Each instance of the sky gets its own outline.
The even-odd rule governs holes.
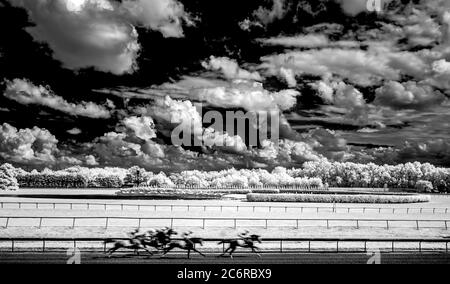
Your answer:
[[[245,1],[173,0],[0,0],[0,121],[0,160],[28,169],[82,167],[130,167],[136,165],[153,171],[218,170],[232,168],[250,168],[299,167],[306,161],[327,161],[391,164],[419,161],[450,167],[450,0],[249,0]],[[209,110],[225,114],[230,111],[255,112],[259,114],[279,113],[277,123],[268,126],[271,133],[280,133],[276,141],[262,139],[252,146],[246,134],[230,131],[224,121],[221,126],[203,121]],[[204,139],[204,146],[173,145],[171,134],[176,129],[189,130],[193,123],[192,139]],[[263,125],[248,125],[262,132]]]

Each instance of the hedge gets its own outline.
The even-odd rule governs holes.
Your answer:
[[[319,194],[320,195],[312,194],[258,194],[252,193],[247,195],[247,200],[250,202],[287,202],[310,203],[376,203],[380,204],[399,203],[422,203],[431,201],[431,197],[427,195],[341,195]]]

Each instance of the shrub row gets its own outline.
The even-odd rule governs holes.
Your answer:
[[[382,204],[397,203],[421,203],[430,201],[431,197],[427,195],[349,195],[311,194],[260,194],[252,193],[247,195],[247,200],[250,202],[286,202],[309,203],[377,203]]]

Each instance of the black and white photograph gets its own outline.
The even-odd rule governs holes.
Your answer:
[[[333,264],[450,264],[450,0],[0,0],[0,264],[143,264],[181,267],[166,275],[169,280],[197,280],[202,283],[214,280],[269,280],[282,274],[270,265]]]

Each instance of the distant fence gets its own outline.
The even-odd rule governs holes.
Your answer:
[[[244,209],[251,209],[254,213],[258,209],[266,209],[269,213],[277,209],[286,212],[296,210],[302,213],[307,210],[316,212],[349,213],[357,211],[364,213],[394,214],[398,213],[409,214],[450,214],[450,208],[422,208],[388,207],[351,207],[331,206],[327,207],[313,206],[297,206],[275,205],[207,205],[185,204],[171,205],[157,204],[153,205],[145,204],[117,203],[106,203],[72,202],[25,202],[0,202],[0,208],[5,210],[5,205],[11,205],[15,207],[6,209],[25,209],[26,205],[30,209],[49,209],[42,206],[49,206],[53,209],[67,209],[74,210],[74,207],[79,207],[83,206],[85,210],[118,210],[122,211],[126,210],[135,210],[140,211],[146,209],[151,209],[158,212],[158,209],[168,209],[172,212],[176,209],[184,209],[189,212],[193,209],[199,209],[205,211],[209,209],[216,209],[222,212],[226,209],[236,210],[237,213]],[[67,208],[60,208],[63,206],[67,206]]]
[[[324,248],[313,248],[313,244],[318,243],[325,244],[336,243],[327,249],[326,252],[333,252],[337,253],[351,250],[354,252],[363,252],[365,253],[369,251],[369,244],[379,243],[386,243],[390,244],[386,252],[409,251],[426,251],[425,244],[440,244],[446,246],[430,248],[433,251],[441,251],[449,254],[448,244],[450,239],[439,239],[393,238],[380,239],[372,238],[263,238],[263,244],[271,243],[276,245],[269,248],[263,249],[263,252],[287,253],[292,252],[324,252]],[[39,243],[38,250],[41,252],[54,251],[62,248],[60,244],[56,249],[54,245],[51,249],[48,243],[71,243],[70,247],[64,249],[77,248],[93,252],[100,251],[106,252],[108,248],[106,241],[112,238],[100,238],[0,238],[0,243],[10,242],[10,246],[8,246],[10,252],[14,252],[18,251],[18,243]],[[213,242],[215,247],[219,247],[218,242],[230,239],[212,238],[205,238],[204,241],[207,244]],[[397,244],[406,244],[404,243],[412,244],[413,243],[417,245],[417,248],[398,248]],[[351,249],[342,247],[343,243],[362,244],[359,246]],[[224,252],[226,248],[224,243],[218,250]],[[300,244],[307,243],[306,247],[301,248]],[[124,238],[113,238],[115,240],[127,240]],[[90,248],[86,248],[87,243],[91,244]],[[97,244],[93,247],[91,243]]]
[[[72,228],[83,227],[102,227],[106,228],[115,227],[126,227],[149,228],[155,225],[142,226],[142,221],[168,221],[164,226],[175,227],[200,227],[203,229],[217,227],[226,227],[225,222],[234,224],[228,227],[236,229],[240,227],[263,227],[266,229],[270,227],[282,227],[279,222],[291,222],[289,226],[300,229],[300,222],[311,222],[320,223],[320,225],[314,224],[315,227],[326,227],[329,229],[333,227],[355,227],[359,229],[362,227],[373,227],[364,224],[371,223],[383,224],[383,226],[375,226],[385,228],[388,230],[392,228],[405,228],[405,226],[398,226],[399,223],[408,223],[407,228],[415,228],[418,230],[422,228],[439,228],[448,230],[448,225],[450,220],[416,220],[394,219],[367,219],[333,218],[324,219],[304,218],[227,218],[201,217],[123,217],[95,217],[91,216],[87,217],[52,217],[22,216],[18,217],[0,216],[0,220],[5,220],[3,228],[14,227],[68,227]],[[10,220],[38,220],[37,226],[10,226]],[[62,220],[71,221],[70,225],[51,225],[43,226],[43,221],[48,220]],[[128,222],[124,225],[112,225],[110,221],[135,221],[134,226]],[[80,225],[76,222],[82,220],[87,221],[91,221],[90,225]],[[187,226],[185,221],[199,221],[196,225]],[[91,226],[94,221],[102,221],[102,225]],[[208,226],[212,221],[221,223],[219,226],[217,224]],[[175,221],[183,221],[181,225],[175,226]],[[243,222],[251,222],[251,224],[242,225]],[[340,221],[340,226],[332,225]],[[441,224],[438,226],[428,226],[431,224]],[[271,225],[271,222],[276,222],[277,226]],[[261,222],[259,226],[254,223]],[[302,227],[312,227],[304,225]]]

